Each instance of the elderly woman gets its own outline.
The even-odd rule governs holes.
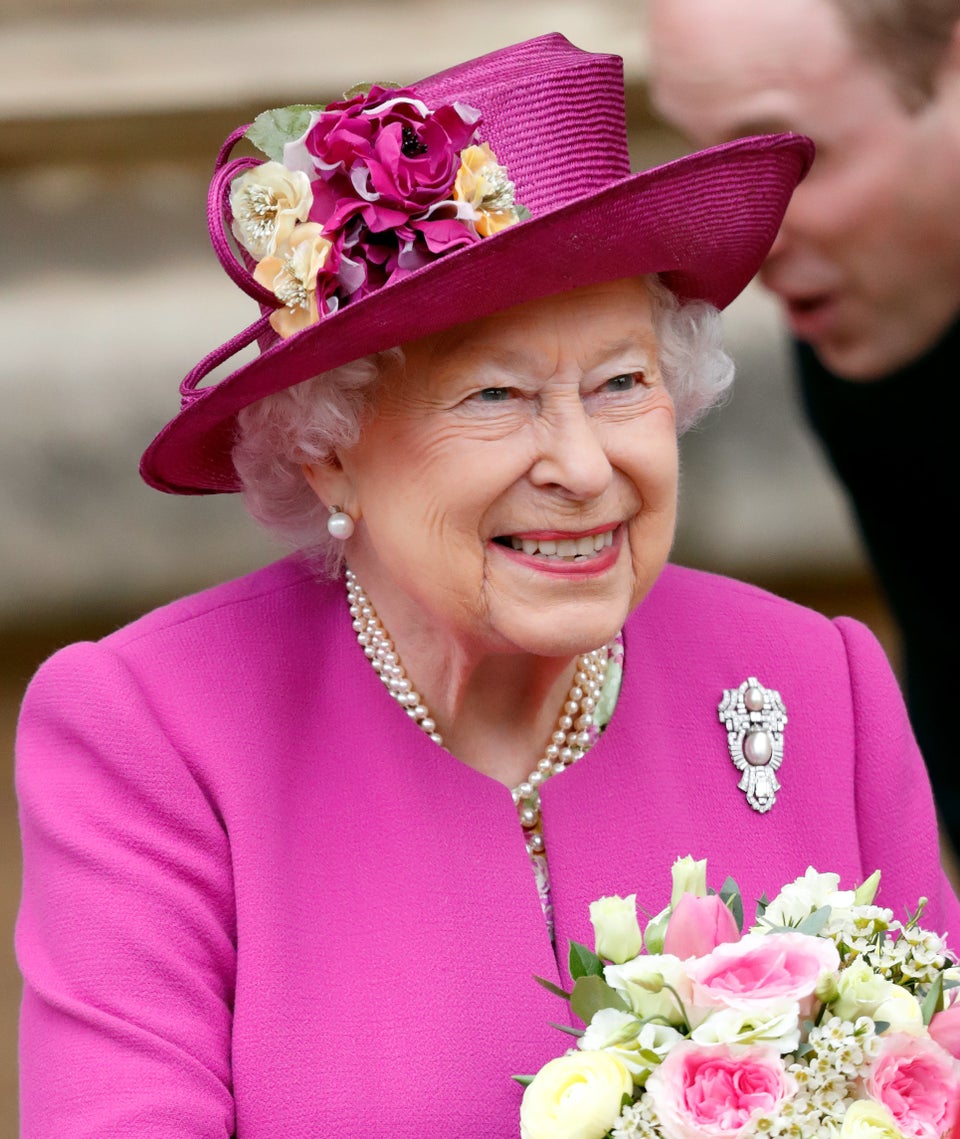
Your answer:
[[[620,63],[548,36],[463,65],[406,89],[368,88],[326,108],[290,108],[261,117],[247,135],[270,160],[222,156],[211,199],[215,244],[232,277],[263,304],[264,316],[186,378],[182,410],[147,450],[142,470],[149,483],[175,494],[243,490],[249,509],[301,552],[259,572],[160,610],[97,643],[72,646],[42,668],[25,703],[18,746],[26,873],[17,944],[26,982],[22,1023],[24,1132],[28,1136],[507,1136],[515,1132],[519,1090],[509,1079],[557,1054],[557,1002],[531,975],[564,982],[567,939],[590,941],[588,903],[602,894],[634,892],[659,907],[674,857],[692,850],[756,898],[815,865],[853,883],[882,867],[881,901],[898,910],[929,895],[928,924],[960,934],[960,914],[940,875],[930,795],[896,687],[876,642],[853,621],[830,621],[745,585],[667,566],[677,503],[677,434],[725,389],[731,368],[717,346],[717,313],[756,272],[811,150],[795,135],[745,140],[631,177],[628,171]],[[213,386],[198,381],[256,338],[262,350]]]

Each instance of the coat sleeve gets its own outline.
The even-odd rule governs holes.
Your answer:
[[[841,617],[835,622],[845,642],[849,660],[856,739],[856,778],[858,841],[864,871],[883,867],[881,891],[876,902],[892,907],[898,919],[904,917],[904,906],[914,907],[921,893],[930,900],[921,923],[924,927],[947,935],[948,945],[954,954],[960,957],[960,905],[941,868],[936,818],[926,771],[912,732],[900,692],[883,651],[870,632],[856,621]]]
[[[17,736],[17,779],[24,857],[23,892],[16,937],[18,959],[25,981],[21,1023],[22,1136],[27,1139],[139,1136],[210,1139],[235,1133],[229,1057],[237,938],[228,839],[210,794],[164,730],[154,709],[121,660],[106,647],[81,643],[61,652],[41,669],[27,693]]]

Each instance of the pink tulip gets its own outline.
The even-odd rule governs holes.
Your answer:
[[[928,1027],[930,1037],[934,1040],[945,1050],[960,1060],[960,1001],[939,1012],[934,1014]]]
[[[674,908],[668,922],[664,939],[663,952],[684,960],[691,957],[701,957],[709,953],[720,944],[738,941],[740,936],[734,916],[718,895],[699,897],[685,892]]]

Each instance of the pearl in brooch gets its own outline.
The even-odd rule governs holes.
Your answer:
[[[563,771],[583,756],[594,740],[594,715],[604,682],[609,655],[608,646],[603,647],[577,657],[574,679],[550,740],[535,768],[511,791],[520,822],[525,832],[528,852],[540,855],[544,854],[539,788],[546,779]],[[353,572],[349,568],[346,572],[347,597],[354,630],[361,647],[390,694],[426,734],[436,743],[442,745],[442,738],[428,709],[406,674],[395,647]]]

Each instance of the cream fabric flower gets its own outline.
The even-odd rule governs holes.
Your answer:
[[[309,177],[304,172],[289,170],[279,163],[270,161],[247,171],[231,183],[230,206],[233,216],[232,231],[238,242],[258,261],[274,253],[290,240],[295,224],[307,221],[313,200]]]

